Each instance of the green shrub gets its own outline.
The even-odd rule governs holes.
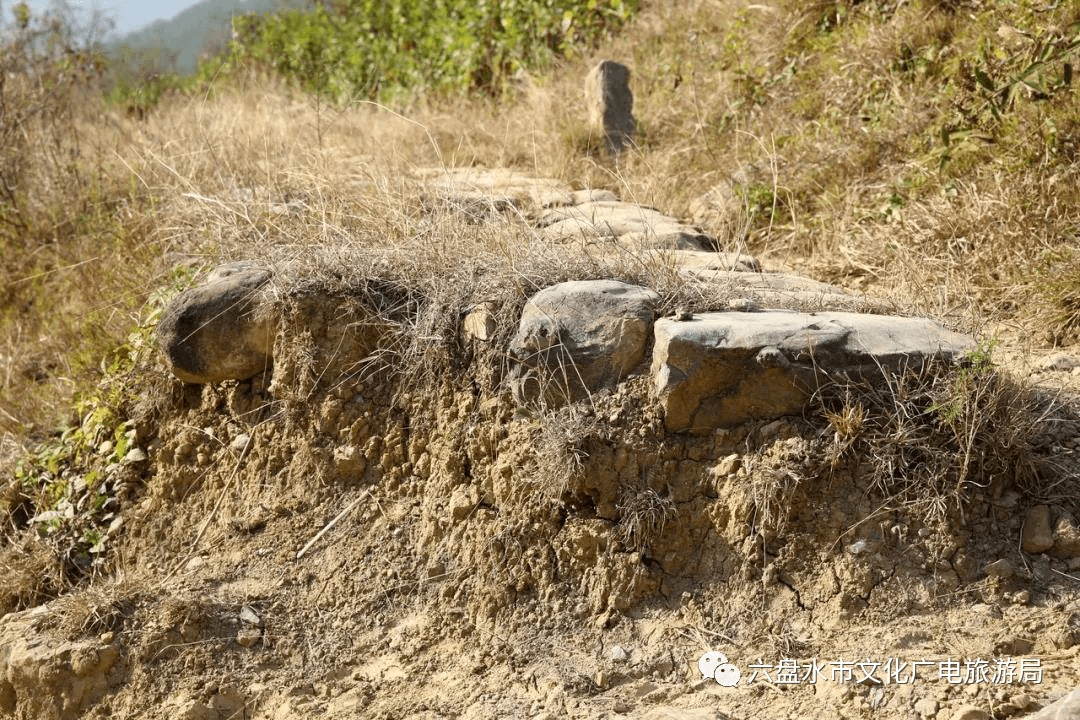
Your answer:
[[[264,64],[305,88],[338,103],[361,99],[383,99],[412,91],[477,91],[494,95],[500,94],[520,71],[544,66],[555,59],[572,55],[576,48],[592,46],[624,23],[637,8],[637,0],[557,2],[553,0],[488,0],[480,3],[457,0],[346,0],[328,6],[320,5],[311,11],[288,11],[243,22],[238,43],[234,43],[234,59]]]

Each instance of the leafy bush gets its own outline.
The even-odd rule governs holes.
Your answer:
[[[292,11],[234,22],[239,42],[234,43],[234,57],[265,64],[304,87],[336,102],[392,96],[404,90],[475,91],[498,95],[522,69],[544,66],[555,59],[572,55],[575,48],[591,46],[622,25],[637,8],[637,0],[557,2],[553,0],[490,0],[486,2],[465,2],[461,0],[344,0],[306,12]]]
[[[121,510],[140,490],[143,478],[140,466],[147,458],[131,411],[140,398],[132,388],[131,378],[146,371],[156,360],[157,351],[152,333],[168,300],[191,285],[194,273],[191,269],[175,270],[172,284],[151,294],[147,304],[147,312],[125,341],[100,361],[100,384],[76,397],[75,408],[79,421],[63,429],[25,454],[15,467],[13,489],[0,499],[0,517],[7,515],[14,526],[30,526],[51,545],[57,558],[61,558],[60,573],[63,579],[72,580],[102,564],[108,539],[119,529]]]

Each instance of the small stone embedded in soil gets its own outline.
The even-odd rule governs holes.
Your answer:
[[[126,454],[123,460],[125,463],[132,464],[146,461],[148,457],[145,451],[137,447],[129,450]]]
[[[629,653],[623,646],[616,645],[611,650],[611,659],[616,662],[625,662],[629,657]]]
[[[928,698],[924,698],[914,703],[914,710],[920,718],[927,719],[936,717],[939,707],[939,703],[935,700]]]
[[[493,338],[497,329],[497,323],[494,315],[489,307],[482,305],[472,310],[464,317],[462,330],[465,336],[479,341],[486,342]]]
[[[243,451],[248,445],[251,439],[250,435],[243,433],[237,436],[230,444],[231,449],[238,452]]]
[[[1015,569],[1012,563],[1008,559],[1002,558],[986,565],[985,571],[988,576],[1004,580],[1012,577],[1015,573]]]
[[[876,550],[876,544],[866,539],[862,539],[850,544],[846,548],[847,552],[854,555],[861,555]]]
[[[262,627],[262,620],[249,605],[245,605],[240,609],[239,617],[242,622],[258,627]]]
[[[1051,528],[1050,508],[1045,505],[1039,505],[1030,509],[1026,515],[1022,533],[1022,549],[1029,554],[1038,554],[1048,550],[1055,544]]]
[[[731,454],[720,461],[716,467],[716,474],[721,477],[727,476],[732,474],[739,468],[741,461],[739,454]]]
[[[1049,553],[1053,556],[1060,559],[1068,560],[1080,557],[1080,530],[1070,516],[1062,515],[1058,520],[1054,528],[1054,544]]]
[[[260,640],[262,633],[258,628],[249,626],[243,626],[238,632],[236,636],[237,643],[243,647],[249,648],[253,646]]]
[[[990,720],[990,715],[985,711],[977,707],[970,705],[963,705],[955,710],[948,716],[950,720]]]

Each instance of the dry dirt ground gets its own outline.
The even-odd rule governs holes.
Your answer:
[[[0,680],[0,717],[29,718],[658,718],[1019,718],[1080,686],[1080,538],[1075,531],[1080,454],[1080,374],[1069,357],[1026,348],[1023,333],[1002,327],[1001,370],[1030,383],[1038,411],[1027,473],[1012,465],[982,487],[965,486],[960,507],[867,484],[879,456],[857,443],[838,450],[844,439],[821,411],[685,438],[665,433],[643,375],[576,407],[542,413],[518,409],[483,378],[498,371],[498,353],[478,348],[463,356],[464,372],[402,387],[402,379],[362,365],[379,341],[355,296],[295,293],[285,298],[272,375],[200,387],[150,376],[135,439],[150,459],[121,467],[114,486],[129,488],[123,526],[113,540],[115,570],[47,605],[0,618],[8,671]],[[1044,555],[1023,551],[1021,535],[1044,504],[1053,544]],[[734,688],[703,677],[698,658],[712,650],[742,672]],[[923,462],[915,449],[888,461]]]

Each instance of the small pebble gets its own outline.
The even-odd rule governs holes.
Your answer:
[[[257,628],[245,625],[238,632],[236,638],[237,643],[243,647],[249,648],[256,644],[261,638],[261,631]]]
[[[1015,569],[1012,563],[1008,559],[1002,558],[986,565],[985,571],[988,576],[1005,580],[1011,577],[1015,574]]]
[[[130,464],[137,463],[147,461],[148,457],[145,451],[136,447],[129,450],[122,461]]]
[[[242,622],[258,627],[262,626],[261,618],[256,614],[250,606],[244,605],[240,611],[239,617]]]

